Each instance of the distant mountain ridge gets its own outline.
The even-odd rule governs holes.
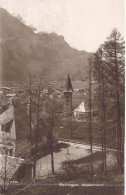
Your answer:
[[[66,74],[69,72],[71,76],[72,80],[84,80],[85,76],[88,69],[88,60],[94,53],[89,53],[85,51],[79,51],[73,48],[65,41],[63,36],[58,35],[55,33],[46,33],[44,32],[35,34],[32,29],[24,24],[17,18],[8,13],[4,8],[0,8],[0,40],[1,58],[0,63],[2,70],[2,80],[7,81],[20,81],[24,78],[24,74],[29,71],[33,73],[42,73],[46,75],[49,80],[63,80]]]

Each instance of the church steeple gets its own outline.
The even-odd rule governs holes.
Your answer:
[[[73,89],[71,81],[69,74],[68,75],[65,86],[64,95],[64,113],[65,117],[71,117],[72,115],[72,95]]]
[[[65,91],[68,92],[73,92],[73,86],[72,88],[71,80],[69,74],[68,75],[65,86]]]

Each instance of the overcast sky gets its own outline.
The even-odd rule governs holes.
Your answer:
[[[18,15],[22,16],[24,20],[27,24],[31,24],[38,29],[38,31],[56,32],[58,34],[63,35],[65,39],[71,46],[80,50],[84,50],[92,52],[96,51],[99,45],[104,42],[106,38],[110,33],[115,26],[121,33],[124,37],[124,0],[0,0],[0,6],[8,10],[12,14]]]

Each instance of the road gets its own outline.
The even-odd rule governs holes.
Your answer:
[[[79,141],[74,139],[70,140],[72,139],[68,139],[60,138],[58,141],[58,143],[63,143],[75,146],[81,147],[86,149],[90,149],[90,144],[86,144],[82,141]],[[95,150],[98,151],[102,151],[102,147],[100,146],[98,146],[94,144],[93,147],[94,152]],[[116,149],[106,148],[107,151],[112,151],[116,152],[117,150]]]

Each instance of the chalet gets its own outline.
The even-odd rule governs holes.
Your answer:
[[[74,116],[79,117],[79,116],[83,116],[86,112],[84,101],[74,110]]]
[[[12,156],[15,156],[15,151],[16,139],[15,124],[14,113],[14,109],[12,105],[11,105],[9,100],[4,95],[0,95],[0,153],[5,153]]]
[[[8,155],[13,156],[15,156],[16,139],[15,124],[14,114],[14,110],[13,106],[11,106],[7,108],[4,112],[0,114],[0,148],[2,153],[8,153]]]
[[[11,104],[9,99],[5,96],[1,95],[0,98],[0,106],[1,104],[0,111],[0,153],[4,154],[8,154],[10,156],[18,156],[28,149],[28,143],[27,134],[25,133],[24,135],[24,131],[26,132],[26,129],[28,125],[25,123],[28,123],[28,119],[24,120],[24,122],[22,122],[21,114],[22,110],[19,111],[15,105]],[[24,146],[27,144],[27,147]],[[20,112],[20,117],[19,115]],[[23,148],[22,146],[23,144]],[[24,115],[23,116],[24,118]]]
[[[90,112],[89,101],[88,99],[85,99],[85,101],[82,101],[79,105],[79,106],[75,108],[73,112],[74,112],[74,117],[80,119],[85,120],[83,121],[88,121],[90,116]],[[92,119],[93,121],[97,118],[98,112],[97,106],[93,103],[92,102],[91,113]]]
[[[11,88],[7,87],[1,87],[1,90],[5,92],[7,92],[11,90]]]
[[[12,92],[10,95],[10,93],[5,96],[8,98],[13,98],[17,95],[16,94],[12,94]]]
[[[24,159],[13,157],[8,155],[4,155],[0,154],[0,185],[2,185],[5,179],[5,182],[9,182],[12,178],[15,173],[19,168],[20,166],[24,161]]]
[[[22,132],[20,128],[18,128],[16,130],[16,124],[14,107],[11,103],[10,105],[9,102],[6,96],[0,96],[0,101],[1,105],[0,114],[0,184],[3,184],[3,181],[6,177],[6,182],[10,181],[13,178],[19,181],[27,178],[31,178],[32,176],[32,164],[28,162],[26,164],[25,161],[23,158],[24,156],[23,154],[21,159],[20,157],[22,153],[27,152],[29,146],[27,138],[23,138],[25,137],[24,133],[22,138],[18,135],[22,134]],[[22,170],[25,171],[21,177],[21,174]],[[27,147],[26,145],[27,142]],[[18,126],[19,127],[19,123]],[[6,170],[7,168],[7,172]]]
[[[5,192],[4,191],[4,188],[6,185],[7,187],[8,183],[18,183],[30,181],[33,177],[33,165],[32,163],[25,160],[24,159],[0,154],[0,185],[4,187],[3,188],[1,188],[1,193]]]

